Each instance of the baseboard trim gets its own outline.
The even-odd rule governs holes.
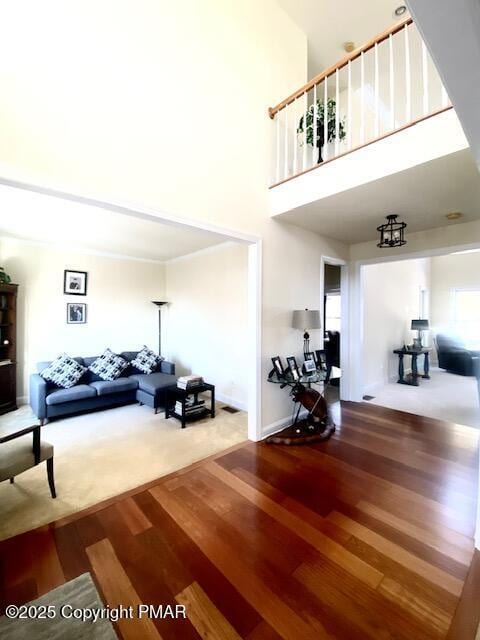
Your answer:
[[[224,394],[216,392],[215,394],[216,400],[217,400],[226,404],[242,411],[248,411],[248,405],[244,402]]]
[[[292,423],[292,416],[290,415],[281,419],[262,428],[262,439],[263,439],[279,431],[288,426]],[[299,415],[299,419],[305,418],[308,414],[308,410],[302,410]]]

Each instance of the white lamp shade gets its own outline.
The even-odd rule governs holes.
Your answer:
[[[302,310],[294,310],[292,320],[292,327],[296,329],[302,330],[317,329],[321,328],[321,323],[320,312],[317,310],[311,310],[306,309]]]

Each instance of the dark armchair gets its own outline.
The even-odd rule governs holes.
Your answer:
[[[54,467],[53,463],[54,455],[54,447],[49,443],[41,440],[40,434],[41,426],[36,425],[21,430],[17,432],[4,435],[0,437],[0,482],[9,479],[13,484],[15,476],[45,461],[47,468],[47,473],[48,481],[52,498],[56,498],[56,493],[54,481]],[[33,435],[33,441],[30,439],[29,434]]]
[[[458,337],[441,334],[438,334],[435,340],[438,357],[439,367],[449,372],[466,376],[474,376],[475,372],[473,364],[473,358],[480,355],[479,351],[468,350],[463,342]]]

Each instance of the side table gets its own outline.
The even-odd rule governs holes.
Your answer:
[[[429,372],[429,356],[430,348],[423,348],[421,349],[397,349],[392,351],[399,356],[398,374],[399,376],[398,383],[412,386],[419,386],[418,378],[419,378],[417,363],[417,356],[424,354],[424,372],[421,377],[425,379],[430,379]],[[412,360],[412,372],[410,376],[405,376],[404,371],[404,363],[403,359],[405,355],[411,356]]]
[[[215,386],[208,383],[202,384],[186,390],[178,388],[175,384],[166,389],[166,405],[165,416],[167,420],[170,417],[174,417],[181,421],[181,428],[185,428],[187,422],[198,420],[208,415],[213,419],[215,416]],[[210,392],[210,408],[205,405],[200,405],[198,399],[198,395],[204,392]],[[193,406],[202,406],[202,409],[189,414],[187,404],[187,402],[190,396],[193,396]],[[177,401],[181,403],[182,409],[181,413],[175,412],[175,406]]]

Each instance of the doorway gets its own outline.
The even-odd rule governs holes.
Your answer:
[[[323,346],[327,367],[335,367],[340,369],[340,378],[332,378],[329,386],[330,400],[334,402],[342,398],[344,385],[343,377],[345,372],[342,368],[343,364],[347,362],[348,334],[348,268],[346,262],[334,258],[323,256],[321,267],[321,300],[322,308]]]

